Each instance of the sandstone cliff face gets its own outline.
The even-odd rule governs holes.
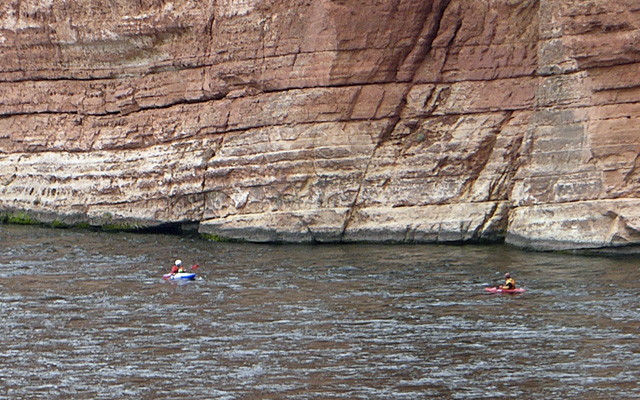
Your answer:
[[[640,243],[640,175],[638,119],[640,115],[640,1],[500,0],[365,1],[361,0],[273,1],[268,0],[162,1],[30,1],[0,4],[0,210],[6,213],[25,211],[44,221],[143,226],[197,223],[201,232],[255,241],[334,242],[371,241],[456,242],[506,239],[508,243],[540,249],[619,247]]]

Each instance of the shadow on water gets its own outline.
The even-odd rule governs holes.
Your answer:
[[[1,398],[84,399],[116,398],[183,399],[407,399],[430,398],[471,399],[504,398],[620,399],[640,397],[637,372],[640,368],[640,274],[635,257],[613,258],[525,252],[506,246],[366,245],[264,245],[204,242],[196,237],[45,229],[36,227],[0,226],[0,302],[4,340],[0,348]],[[178,256],[188,265],[199,263],[198,280],[176,285],[161,278]],[[529,291],[521,295],[489,295],[482,288],[499,283],[507,270]]]

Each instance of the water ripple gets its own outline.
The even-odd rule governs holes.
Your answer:
[[[598,399],[640,398],[637,372],[640,368],[640,302],[639,273],[635,260],[524,253],[508,247],[384,246],[277,246],[203,242],[193,238],[152,235],[117,234],[24,227],[1,226],[0,307],[4,340],[0,352],[1,398],[73,399],[418,399],[555,398],[589,400]],[[160,278],[177,256],[200,265],[197,280],[180,286]],[[495,283],[508,269],[530,290],[521,296],[485,295],[482,287]]]

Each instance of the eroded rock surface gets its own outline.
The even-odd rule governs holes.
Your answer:
[[[167,1],[85,1],[45,2],[32,0],[0,4],[0,210],[6,213],[25,211],[41,220],[144,227],[171,224],[198,224],[202,233],[255,241],[332,242],[371,241],[427,242],[506,241],[517,245],[540,249],[596,248],[633,245],[640,243],[640,189],[638,120],[640,116],[640,5],[639,1],[515,0],[271,1],[267,0]]]

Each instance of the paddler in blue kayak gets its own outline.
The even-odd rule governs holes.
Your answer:
[[[502,289],[511,290],[516,289],[516,281],[509,275],[511,274],[507,272],[505,275],[505,284],[499,287]]]
[[[178,260],[175,260],[174,264],[171,270],[171,275],[175,275],[177,273],[181,273],[186,271],[182,265],[182,261],[180,259],[176,259]]]

